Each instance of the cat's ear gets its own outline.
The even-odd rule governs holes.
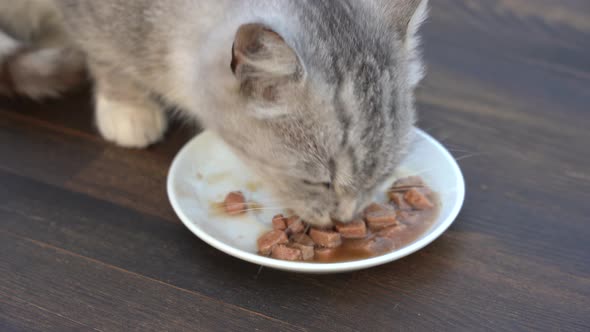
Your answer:
[[[241,82],[241,92],[250,97],[261,98],[267,101],[273,101],[277,99],[281,89],[286,85],[295,83],[301,80],[303,75],[303,69],[297,55],[281,36],[272,30],[260,24],[245,24],[238,29],[232,49],[232,57],[231,68],[236,77]]]
[[[377,12],[385,15],[385,19],[401,39],[408,60],[409,68],[409,73],[408,82],[413,88],[421,81],[424,76],[424,68],[421,59],[419,47],[420,41],[418,34],[418,30],[427,17],[428,11],[428,0],[370,0],[374,8]]]
[[[391,23],[399,35],[404,39],[410,39],[415,37],[420,27],[427,17],[428,11],[428,0],[372,0],[376,6],[381,7],[382,12],[386,14],[388,19]]]

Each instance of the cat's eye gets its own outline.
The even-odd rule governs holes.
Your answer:
[[[331,189],[332,185],[332,183],[330,182],[314,182],[306,180],[303,180],[302,182],[307,185],[312,186],[321,186],[328,190]]]

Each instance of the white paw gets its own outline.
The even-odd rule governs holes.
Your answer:
[[[167,127],[167,119],[164,111],[154,104],[149,101],[133,104],[108,99],[98,95],[96,102],[96,121],[98,129],[104,138],[121,146],[131,148],[144,148],[162,139]]]

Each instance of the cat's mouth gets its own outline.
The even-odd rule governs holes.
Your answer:
[[[321,228],[331,228],[333,225],[333,221],[329,214],[322,214],[324,215],[319,215],[307,217],[308,218],[302,218],[309,224],[316,227]]]

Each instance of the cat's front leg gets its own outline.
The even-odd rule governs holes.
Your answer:
[[[111,69],[97,66],[91,66],[96,81],[95,96],[95,118],[98,129],[104,138],[124,147],[135,148],[143,148],[157,142],[163,138],[167,127],[167,120],[165,112],[150,96],[148,91],[140,87],[127,77]]]

